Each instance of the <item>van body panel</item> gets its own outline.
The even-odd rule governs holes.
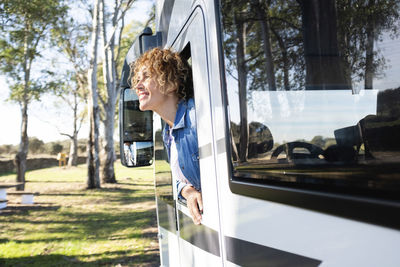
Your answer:
[[[171,47],[177,52],[189,51],[192,69],[199,150],[199,157],[204,213],[201,227],[193,225],[186,204],[178,199],[165,156],[161,157],[164,147],[157,139],[162,127],[159,117],[154,116],[155,163],[157,214],[160,237],[160,256],[162,266],[394,266],[400,266],[400,256],[397,250],[400,246],[399,213],[389,213],[400,208],[398,200],[371,198],[367,195],[326,191],[268,182],[273,175],[258,183],[248,177],[234,177],[235,167],[241,163],[233,160],[234,140],[232,118],[238,114],[231,114],[233,105],[232,94],[237,94],[229,79],[237,78],[229,69],[223,45],[224,39],[221,5],[222,1],[201,0],[197,1],[174,0],[158,1],[157,3],[156,18],[157,31],[162,33],[162,47]],[[372,90],[354,97],[351,92],[325,86],[326,91],[320,91],[317,83],[302,91],[263,91],[251,93],[253,103],[267,95],[272,102],[303,103],[313,95],[320,95],[320,100],[315,102],[320,112],[333,115],[326,116],[326,121],[336,119],[338,124],[343,120],[336,114],[335,106],[330,106],[331,101],[346,102],[344,98],[355,98],[356,105],[348,106],[350,115],[345,119],[356,125],[360,117],[351,117],[352,109],[360,108],[364,117],[377,111],[377,92]],[[291,127],[315,106],[288,106],[287,115],[280,105],[270,109],[261,107],[262,114],[279,114]],[[278,132],[272,123],[270,129],[273,134]],[[303,125],[298,125],[297,131],[303,131]],[[283,161],[282,154],[275,162]],[[274,135],[275,141],[283,139]],[[253,4],[259,1],[248,1]],[[320,156],[317,160],[326,158]]]

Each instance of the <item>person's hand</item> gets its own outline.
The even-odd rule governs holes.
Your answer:
[[[188,207],[193,220],[194,224],[199,225],[201,222],[202,217],[201,215],[203,211],[203,206],[202,197],[201,193],[191,186],[188,186],[188,185],[183,188],[181,192],[182,196],[186,199],[187,203],[187,207]]]

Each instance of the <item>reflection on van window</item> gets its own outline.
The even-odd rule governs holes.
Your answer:
[[[148,141],[152,139],[152,132],[151,123],[147,123],[152,120],[152,115],[151,111],[143,111],[145,112],[139,110],[139,101],[137,96],[134,90],[126,89],[124,92],[124,114],[123,118],[124,120],[124,124],[123,134],[124,142],[143,141]]]
[[[400,75],[400,2],[392,0],[385,1],[363,0],[357,1],[331,0],[317,1],[297,0],[275,1],[223,1],[221,5],[227,91],[229,106],[233,170],[234,179],[250,180],[255,182],[281,184],[343,192],[350,192],[392,199],[400,199]]]

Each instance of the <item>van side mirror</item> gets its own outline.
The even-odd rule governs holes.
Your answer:
[[[143,31],[135,40],[128,52],[125,58],[123,69],[122,69],[120,85],[121,91],[119,107],[120,150],[121,160],[122,165],[129,167],[147,166],[152,164],[153,160],[153,115],[152,111],[140,111],[138,98],[134,90],[131,90],[129,82],[130,74],[130,69],[129,65],[137,59],[142,54],[146,51],[154,47],[161,46],[162,42],[162,36],[160,31],[153,35],[151,28],[147,27]]]
[[[139,108],[139,101],[135,91],[129,88],[125,88],[121,90],[119,109],[120,146],[121,164],[127,167],[132,167],[147,166],[152,164],[153,160],[153,116],[152,111],[141,111]]]

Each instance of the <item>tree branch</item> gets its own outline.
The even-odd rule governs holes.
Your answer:
[[[78,127],[76,133],[78,134],[83,124],[83,123],[85,116],[81,116]]]
[[[118,23],[125,15],[128,10],[131,6],[133,4],[134,0],[129,0],[125,8],[121,13],[120,18],[119,16],[116,20],[116,24],[113,27],[111,31],[111,36],[109,40],[107,42],[104,48],[104,49],[108,49],[108,48],[110,45],[110,43],[113,38],[113,36],[118,27]]]
[[[299,31],[301,31],[301,28],[294,24],[282,18],[278,17],[272,17],[269,19],[273,20],[277,20],[285,23],[294,29],[295,29]]]
[[[71,139],[73,139],[73,136],[69,135],[70,134],[62,133],[60,131],[60,135],[63,135],[69,137]]]

